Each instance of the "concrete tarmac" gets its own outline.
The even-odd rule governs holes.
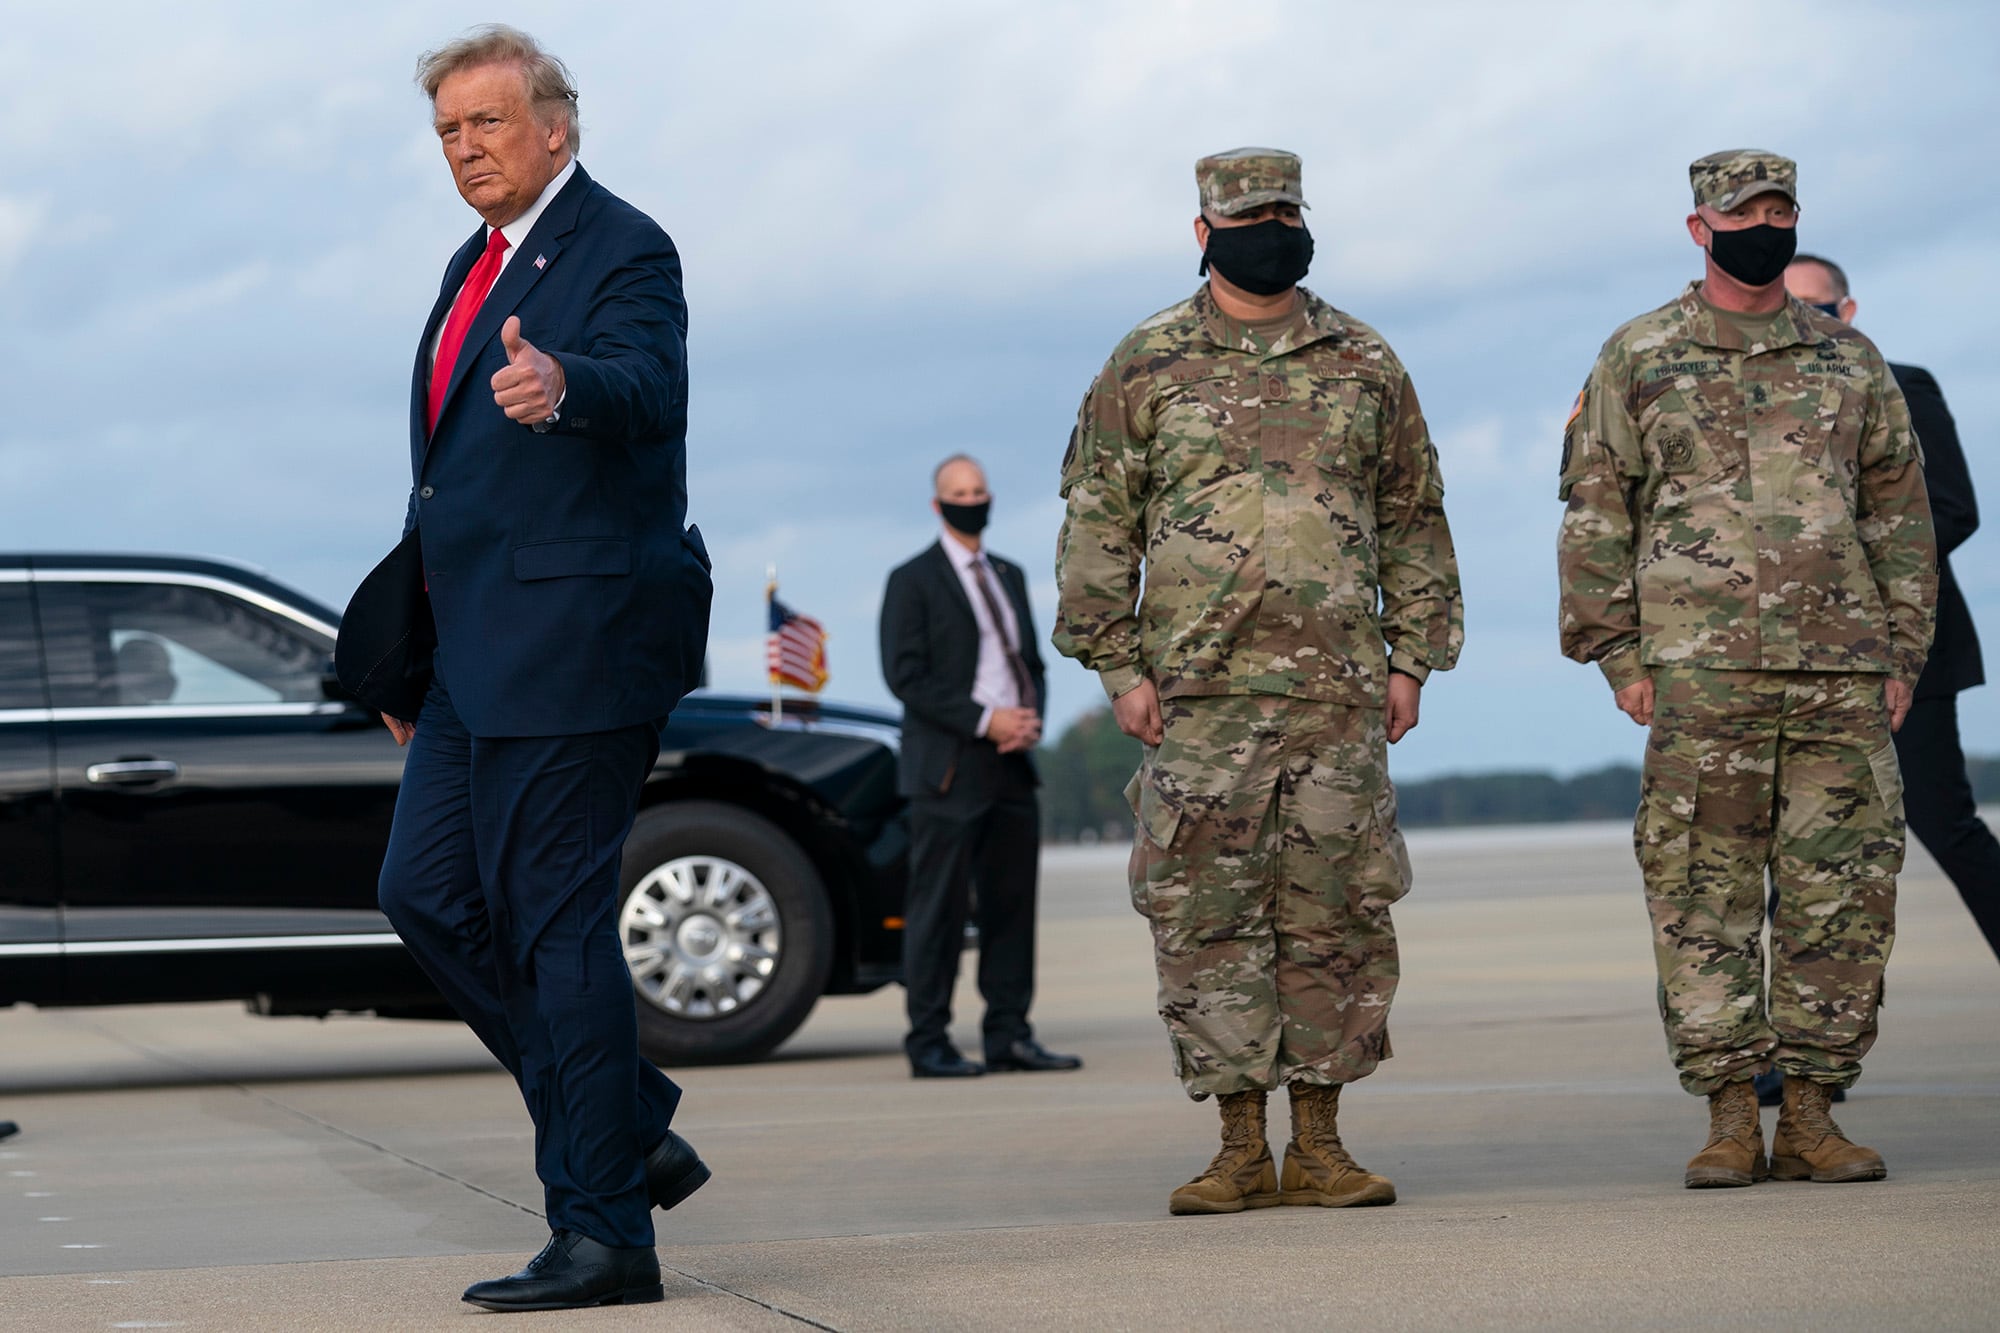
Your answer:
[[[1912,846],[1880,1043],[1839,1117],[1851,1136],[1883,1151],[1892,1172],[1884,1183],[1685,1191],[1680,1169],[1705,1136],[1705,1110],[1674,1082],[1654,1007],[1651,947],[1625,826],[1413,834],[1417,889],[1395,912],[1405,956],[1391,1061],[1343,1100],[1342,1131],[1358,1159],[1397,1181],[1396,1207],[1355,1210],[1277,1208],[1225,1218],[1169,1218],[1165,1197],[1215,1150],[1213,1105],[1188,1102],[1171,1076],[1143,924],[1126,903],[1122,849],[1054,850],[1045,856],[1037,1030],[1050,1046],[1085,1056],[1083,1072],[914,1083],[900,1054],[901,991],[827,1001],[779,1056],[756,1066],[677,1071],[688,1092],[678,1124],[716,1170],[711,1184],[659,1223],[665,1304],[534,1317],[532,1328],[766,1329],[1585,1328],[1994,1328],[2000,1305],[2000,967],[1929,858]],[[0,1114],[24,1127],[0,1148],[0,1329],[433,1329],[484,1316],[457,1300],[467,1283],[514,1270],[545,1238],[527,1120],[513,1086],[463,1028],[442,1024],[257,1019],[227,1005],[0,1013]],[[968,983],[959,995],[960,1043],[976,1054],[978,999]]]

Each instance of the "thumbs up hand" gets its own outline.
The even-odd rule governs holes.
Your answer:
[[[495,401],[509,419],[528,425],[544,422],[554,415],[565,389],[565,378],[560,362],[538,349],[522,337],[519,317],[509,316],[502,326],[501,337],[509,364],[493,376],[490,382]]]

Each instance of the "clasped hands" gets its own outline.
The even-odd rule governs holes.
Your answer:
[[[523,339],[519,317],[509,316],[502,326],[501,337],[509,364],[493,375],[490,382],[495,401],[509,419],[530,426],[546,421],[555,413],[564,396],[566,381],[561,363]]]
[[[1000,753],[1006,754],[1029,750],[1040,742],[1042,721],[1036,709],[1023,707],[1009,708],[994,708],[984,736],[996,745]]]

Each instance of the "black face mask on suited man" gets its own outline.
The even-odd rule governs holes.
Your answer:
[[[942,517],[947,525],[954,530],[967,536],[977,536],[986,528],[989,519],[991,499],[974,504],[958,504],[941,500],[937,502]]]
[[[1206,275],[1211,265],[1231,284],[1255,295],[1276,295],[1297,284],[1307,274],[1313,253],[1313,240],[1304,225],[1296,225],[1274,218],[1244,227],[1211,227],[1199,272]]]

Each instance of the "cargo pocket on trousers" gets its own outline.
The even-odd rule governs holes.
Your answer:
[[[1134,819],[1135,835],[1128,871],[1131,900],[1135,911],[1150,918],[1148,889],[1160,862],[1169,854],[1180,823],[1180,809],[1162,799],[1154,782],[1148,780],[1148,765],[1144,761],[1125,788],[1124,795]]]
[[[1876,790],[1885,808],[1900,827],[1904,820],[1904,790],[1899,761],[1892,741],[1883,745],[1868,755],[1868,763],[1874,778]]]
[[[1146,769],[1142,766],[1125,789],[1125,795],[1132,808],[1138,829],[1161,852],[1171,850],[1181,817],[1181,809],[1162,799],[1156,784],[1147,780]]]
[[[1363,886],[1363,904],[1369,907],[1386,907],[1406,896],[1413,884],[1413,871],[1406,842],[1398,824],[1398,805],[1394,784],[1385,780],[1382,790],[1376,794],[1373,802],[1371,844],[1373,854],[1367,883]]]
[[[1886,819],[1882,832],[1888,835],[1880,861],[1882,870],[1892,876],[1901,872],[1904,866],[1907,848],[1907,831],[1904,788],[1899,760],[1892,741],[1869,753],[1868,762]]]
[[[1649,895],[1681,898],[1691,891],[1694,825],[1699,787],[1699,769],[1692,761],[1655,746],[1647,752],[1642,782],[1642,797],[1635,824],[1635,849]]]

